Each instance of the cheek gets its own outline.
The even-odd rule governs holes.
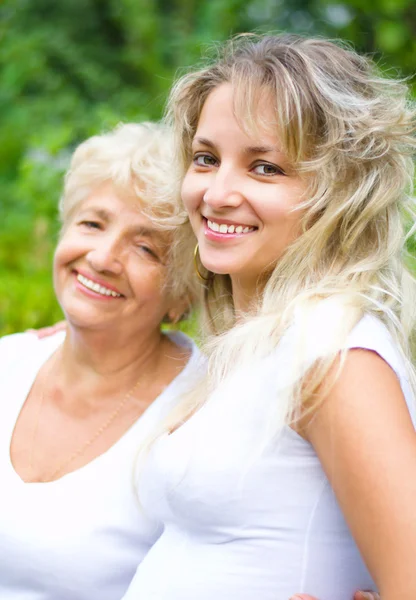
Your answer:
[[[64,268],[68,263],[68,259],[69,251],[63,239],[58,244],[55,251],[53,259],[53,281],[55,292],[59,300],[59,293],[61,288],[61,284],[64,272]]]
[[[85,254],[85,249],[81,243],[77,241],[76,237],[64,234],[56,248],[53,259],[53,275],[55,290],[59,282],[59,281],[63,279],[71,268],[71,264]]]
[[[298,204],[302,201],[302,195],[301,190],[295,189],[286,190],[276,194],[276,192],[267,195],[263,194],[261,203],[257,205],[259,214],[264,222],[269,224],[273,224],[277,227],[282,227],[297,228],[302,218],[302,212],[298,210],[294,210]]]
[[[203,197],[204,192],[203,183],[200,178],[196,176],[192,173],[188,171],[183,181],[181,189],[181,194],[182,200],[186,209],[188,213],[192,213],[197,209],[201,202]]]
[[[257,212],[264,224],[275,226],[275,227],[284,226],[292,220],[292,216],[290,211],[290,207],[287,206],[285,202],[277,200],[274,198],[268,198],[263,196],[262,201],[258,206]]]
[[[56,248],[54,256],[53,261],[54,270],[58,269],[64,266],[73,260],[79,253],[76,244],[68,243],[65,235],[58,244]]]
[[[66,261],[67,250],[65,243],[62,239],[56,247],[55,252],[53,258],[53,265],[54,277],[56,277],[57,271]]]
[[[153,322],[160,323],[167,312],[169,308],[169,303],[167,295],[164,289],[164,278],[157,273],[150,277],[145,277],[139,281],[136,280],[132,286],[135,298],[136,298],[134,311],[138,310],[140,314],[144,314]]]
[[[146,260],[138,260],[136,255],[128,259],[124,264],[124,275],[137,298],[144,302],[158,304],[163,302],[164,293],[166,281],[165,268],[157,263],[153,264]]]

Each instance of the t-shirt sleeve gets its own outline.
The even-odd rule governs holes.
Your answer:
[[[39,341],[35,334],[28,332],[12,334],[0,338],[0,361],[1,369],[5,370],[15,363],[16,360],[23,360],[27,353],[33,351]]]
[[[416,426],[416,404],[413,390],[410,381],[409,371],[406,365],[406,360],[402,354],[397,344],[393,339],[386,326],[378,319],[374,316],[370,315],[365,315],[353,329],[349,335],[345,347],[347,349],[354,349],[358,348],[365,349],[375,352],[392,368],[399,380],[410,414],[414,425]]]

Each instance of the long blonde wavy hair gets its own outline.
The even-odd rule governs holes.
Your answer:
[[[256,109],[259,98],[267,92],[276,115],[276,132],[289,160],[308,183],[307,200],[302,203],[302,233],[286,250],[259,291],[256,311],[236,320],[229,275],[214,275],[205,285],[208,373],[192,393],[182,401],[164,427],[172,430],[189,417],[230,373],[272,352],[278,345],[287,330],[295,323],[299,326],[292,353],[292,373],[277,401],[281,404],[278,427],[298,417],[306,402],[316,400],[315,394],[340,352],[350,331],[365,313],[372,313],[384,322],[406,358],[412,381],[414,376],[410,361],[410,341],[415,315],[415,281],[406,267],[405,234],[414,221],[412,192],[415,114],[405,83],[381,76],[373,62],[340,43],[291,35],[241,35],[228,42],[208,64],[181,77],[173,87],[168,105],[167,117],[174,127],[180,176],[184,177],[192,158],[191,146],[203,105],[210,93],[224,83],[231,83],[234,91],[235,112],[244,130],[263,125]],[[319,344],[309,337],[317,334],[316,319],[323,314],[325,321]]]

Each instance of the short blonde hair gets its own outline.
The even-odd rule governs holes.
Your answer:
[[[169,247],[168,256],[169,269],[168,286],[173,299],[188,297],[191,303],[195,301],[200,290],[193,267],[193,249],[195,245],[195,238],[186,215],[180,205],[173,165],[173,142],[170,128],[165,125],[148,122],[137,124],[122,124],[109,132],[91,137],[79,145],[74,152],[65,179],[64,190],[59,205],[60,218],[64,229],[77,207],[98,187],[110,182],[120,196],[137,205],[158,226],[166,232],[166,243]]]

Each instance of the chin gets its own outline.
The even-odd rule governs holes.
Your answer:
[[[96,311],[90,310],[86,307],[74,306],[72,302],[70,307],[63,304],[61,307],[65,317],[65,320],[72,326],[85,329],[94,329],[98,327],[102,328],[103,324],[103,319],[98,315]]]
[[[213,260],[211,261],[204,261],[203,266],[204,264],[205,268],[214,273],[220,275],[228,275],[232,276],[236,275],[241,274],[241,265],[237,265],[233,262],[226,261],[222,262]]]

